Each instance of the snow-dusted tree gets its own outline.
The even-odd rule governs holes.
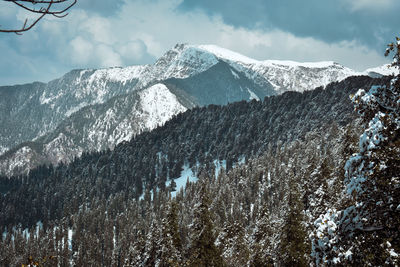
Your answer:
[[[158,260],[160,253],[160,228],[156,219],[157,218],[152,218],[152,223],[146,237],[145,249],[144,260],[144,266],[155,266],[155,265]]]
[[[130,245],[129,248],[128,256],[125,258],[124,262],[124,266],[141,266],[145,265],[143,263],[145,255],[146,245],[145,237],[140,228],[136,225],[135,224],[133,231],[133,237]]]
[[[239,221],[231,224],[227,221],[223,228],[218,237],[216,242],[218,246],[221,250],[226,263],[229,266],[246,266],[249,258],[249,251],[246,240],[245,230]]]
[[[289,179],[288,205],[288,209],[283,219],[283,226],[280,243],[279,256],[280,263],[284,266],[308,266],[309,245],[307,243],[307,234],[304,222],[304,208],[299,189],[299,182],[292,175]]]
[[[337,212],[333,210],[322,216],[314,223],[318,230],[314,233],[313,254],[317,264],[325,263],[357,264],[375,266],[399,264],[400,242],[400,92],[400,75],[391,79],[390,86],[372,86],[367,93],[361,88],[352,98],[355,108],[361,116],[367,127],[360,138],[359,151],[348,160],[345,167],[345,173],[346,192],[350,199],[350,205],[342,211]],[[389,44],[386,55],[392,51],[396,53],[391,67],[400,68],[400,39],[396,37],[396,42]]]
[[[268,209],[266,204],[264,204],[261,210],[258,215],[255,227],[252,235],[251,246],[251,251],[250,266],[273,266],[272,250],[272,246],[271,242],[273,235],[273,230],[271,224],[270,217],[270,213]]]
[[[182,266],[182,245],[179,231],[178,220],[178,206],[176,200],[170,200],[168,210],[166,216],[162,221],[162,225],[160,251],[160,256],[158,260],[158,266],[165,267],[175,267]]]
[[[201,181],[200,189],[197,196],[198,199],[193,211],[194,215],[194,219],[191,228],[192,232],[190,238],[191,245],[190,246],[190,251],[189,266],[224,266],[223,260],[221,256],[221,252],[215,244],[215,235],[213,229],[214,228],[209,208],[210,200],[208,193],[206,181]]]

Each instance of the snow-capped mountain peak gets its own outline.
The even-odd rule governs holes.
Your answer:
[[[177,44],[157,60],[154,64],[142,69],[138,78],[140,87],[145,87],[152,84],[156,81],[166,80],[172,78],[184,79],[196,75],[205,71],[216,65],[219,61],[223,61],[229,64],[234,70],[245,74],[247,78],[254,80],[259,86],[265,86],[272,83],[277,93],[281,93],[285,91],[300,91],[311,90],[320,86],[325,86],[331,82],[342,80],[350,76],[363,75],[369,75],[374,72],[385,76],[390,74],[388,70],[380,67],[361,72],[353,70],[333,61],[307,62],[299,62],[287,60],[257,60],[216,45],[199,45]]]
[[[254,59],[215,45],[200,45],[196,46],[188,45],[178,46],[182,50],[188,50],[205,51],[202,53],[208,53],[229,64],[236,70],[245,74],[247,78],[255,80],[260,86],[264,86],[267,82],[273,85],[278,94],[285,91],[301,91],[310,90],[320,86],[325,86],[331,82],[335,81],[339,81],[351,76],[361,74],[357,72],[332,61],[310,62],[299,62],[284,60],[264,60],[262,61]]]
[[[216,56],[206,51],[193,46],[182,44],[177,44],[176,46],[167,52],[155,62],[147,76],[142,82],[145,85],[154,80],[163,80],[171,78],[186,78],[202,72],[208,69],[219,62]]]

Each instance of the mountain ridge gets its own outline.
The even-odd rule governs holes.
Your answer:
[[[311,90],[320,86],[325,86],[331,82],[341,80],[349,76],[359,74],[334,62],[300,63],[292,61],[278,61],[274,60],[258,61],[229,50],[210,45],[194,45],[178,44],[162,56],[153,65],[141,65],[122,68],[118,67],[97,70],[91,69],[72,70],[63,76],[46,84],[38,82],[24,85],[0,87],[0,112],[8,115],[0,117],[0,121],[4,126],[0,131],[0,156],[10,149],[16,155],[13,162],[6,161],[0,162],[0,171],[17,164],[16,160],[24,155],[35,162],[51,163],[55,164],[57,160],[43,160],[50,156],[40,157],[32,148],[18,145],[33,141],[37,141],[45,146],[51,144],[64,144],[61,150],[70,151],[71,155],[66,152],[58,160],[71,159],[86,150],[113,148],[117,144],[145,130],[151,130],[160,124],[146,124],[142,119],[154,120],[155,118],[134,115],[130,116],[116,115],[118,113],[129,113],[133,111],[124,99],[135,92],[145,90],[157,84],[165,85],[167,89],[164,94],[172,93],[181,102],[175,110],[183,111],[189,108],[211,104],[223,105],[230,102],[255,99],[259,100],[267,96],[278,94],[291,90],[300,91]],[[72,130],[84,133],[96,132],[98,136],[92,137],[98,141],[75,147],[77,141],[73,142],[69,139],[70,134],[66,131],[57,130],[62,123],[70,120],[75,114],[88,123]],[[116,118],[107,117],[107,112],[120,120],[110,124],[107,120]],[[92,107],[96,118],[86,112],[86,107]],[[114,131],[106,130],[100,125],[113,125]],[[99,123],[96,127],[84,117],[86,116]],[[99,113],[97,105],[109,106],[102,109],[104,113]],[[129,100],[131,104],[139,102],[140,98],[137,94],[137,100]],[[375,68],[374,77],[383,68]],[[177,114],[173,112],[169,112],[169,118]],[[75,134],[75,139],[84,135]],[[182,103],[185,108],[178,108]],[[16,152],[15,147],[22,149]],[[117,111],[118,107],[125,109]],[[99,118],[105,119],[100,123]],[[12,174],[11,169],[7,174]],[[114,98],[119,99],[116,103]],[[143,127],[138,125],[148,125]]]

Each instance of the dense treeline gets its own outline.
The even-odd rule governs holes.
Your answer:
[[[323,129],[327,134],[321,134],[321,129],[308,133],[303,140],[268,147],[262,155],[228,171],[221,169],[217,178],[215,172],[205,168],[198,171],[200,181],[194,184],[188,183],[184,191],[179,192],[175,198],[171,199],[167,191],[154,191],[152,197],[148,194],[140,201],[133,200],[129,192],[121,191],[106,198],[95,197],[87,200],[77,211],[40,227],[31,227],[29,234],[20,227],[14,228],[13,235],[7,234],[1,243],[0,258],[4,264],[15,265],[24,263],[29,256],[39,260],[51,256],[56,256],[47,260],[44,266],[69,266],[70,262],[78,266],[246,266],[268,266],[274,263],[290,265],[305,265],[309,263],[310,245],[307,226],[322,210],[334,204],[343,181],[338,178],[344,164],[343,157],[353,152],[358,130],[352,126],[342,129],[335,124]],[[328,149],[320,149],[321,145]]]
[[[78,210],[81,205],[95,198],[106,199],[111,195],[123,191],[128,192],[128,199],[138,199],[146,189],[157,187],[164,191],[166,179],[178,177],[184,163],[192,166],[197,163],[207,166],[215,159],[226,160],[228,171],[241,155],[249,158],[259,155],[265,151],[269,144],[274,145],[278,141],[285,142],[301,138],[310,130],[317,129],[327,123],[336,122],[340,125],[344,125],[356,117],[348,96],[358,88],[384,82],[386,81],[367,77],[351,77],[342,82],[329,85],[326,89],[318,88],[313,91],[302,93],[289,92],[282,95],[267,98],[262,102],[239,102],[224,106],[212,106],[197,108],[179,115],[156,130],[139,135],[129,142],[118,145],[113,151],[85,154],[80,158],[65,166],[51,167],[41,167],[24,176],[10,178],[20,180],[20,184],[14,187],[2,196],[0,204],[0,227],[21,223],[23,227],[30,226],[41,220],[45,225],[49,220],[59,219]]]
[[[360,88],[368,88],[372,85],[388,83],[388,78],[351,77],[340,83],[334,83],[325,88],[303,93],[291,92],[257,101],[234,103],[223,107],[215,106],[194,109],[179,115],[156,130],[139,135],[131,141],[118,145],[113,151],[85,154],[68,165],[43,166],[31,171],[29,175],[14,177],[0,177],[0,231],[4,232],[0,252],[0,260],[7,265],[22,264],[29,255],[39,259],[53,255],[51,266],[57,261],[62,267],[73,263],[79,266],[103,265],[108,266],[176,266],[189,265],[206,266],[243,265],[258,266],[274,264],[287,265],[304,265],[310,262],[311,244],[307,237],[312,232],[311,225],[320,214],[330,207],[340,204],[345,161],[355,151],[359,131],[348,95]],[[201,182],[189,185],[171,201],[164,181],[179,177],[184,164],[193,167]],[[216,179],[213,160],[226,160],[226,167]],[[247,160],[241,167],[233,167],[241,156]],[[29,235],[22,230],[30,226]],[[34,227],[40,220],[42,227]]]

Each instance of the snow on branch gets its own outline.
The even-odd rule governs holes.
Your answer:
[[[21,28],[13,29],[2,29],[0,25],[0,32],[22,34],[22,33],[31,29],[46,15],[51,15],[55,17],[60,18],[64,17],[68,15],[67,11],[76,4],[77,0],[2,0],[6,2],[10,2],[27,11],[39,15],[34,20],[29,23],[27,18]]]

